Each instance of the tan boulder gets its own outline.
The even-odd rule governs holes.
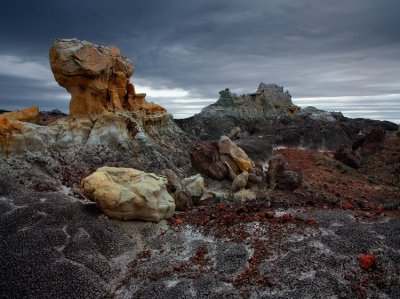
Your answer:
[[[194,202],[198,203],[199,200],[204,193],[205,189],[204,178],[199,174],[183,179],[182,182],[183,184],[189,192]]]
[[[244,171],[234,179],[232,183],[232,191],[235,192],[245,188],[246,187],[248,182],[249,174],[247,171]]]
[[[220,140],[219,141],[219,150],[221,154],[225,154],[230,156],[236,163],[240,169],[244,171],[248,171],[254,167],[254,163],[253,162],[247,155],[244,151],[244,150],[239,147],[226,136],[221,136]]]
[[[154,174],[145,172],[130,168],[102,167],[92,174],[82,180],[81,185],[83,189],[83,193],[90,199],[96,202],[96,204],[108,217],[125,220],[140,220],[158,222],[163,219],[171,217],[175,210],[175,204],[174,200],[168,193],[166,188],[167,180],[163,177],[159,177]]]

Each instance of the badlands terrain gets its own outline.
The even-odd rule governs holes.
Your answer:
[[[387,121],[346,118],[339,112],[326,112],[313,107],[301,108],[294,104],[288,91],[277,85],[260,83],[254,92],[238,96],[227,89],[220,91],[217,101],[191,118],[175,120],[165,108],[146,100],[146,95],[137,93],[130,79],[134,72],[134,64],[115,47],[105,47],[74,39],[55,41],[49,52],[50,65],[56,81],[71,94],[69,115],[56,110],[45,113],[35,106],[14,112],[1,111],[0,120],[0,298],[357,298],[400,298],[400,135],[398,125]]]

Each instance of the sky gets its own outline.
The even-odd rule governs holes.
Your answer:
[[[60,109],[67,113],[70,95],[55,82],[48,62],[48,51],[55,38],[76,38],[104,45],[116,45],[135,65],[135,73],[131,79],[138,92],[147,92],[147,99],[164,106],[177,118],[188,117],[217,100],[220,90],[227,88],[238,94],[255,92],[260,82],[279,84],[289,91],[295,104],[303,107],[312,106],[329,111],[341,111],[347,116],[390,120],[400,124],[400,0],[241,0],[145,0],[96,0],[40,1],[2,0],[0,14],[0,109],[15,109],[37,105],[43,110]]]

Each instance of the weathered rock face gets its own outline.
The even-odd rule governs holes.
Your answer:
[[[229,134],[239,128],[241,132],[239,140],[248,155],[256,162],[264,162],[270,158],[271,152],[265,155],[261,153],[252,152],[245,148],[245,144],[252,144],[261,149],[261,145],[278,146],[282,145],[293,147],[299,146],[313,149],[330,150],[335,151],[339,143],[350,146],[359,131],[368,132],[373,128],[380,126],[388,130],[398,130],[398,125],[390,122],[362,119],[351,119],[344,117],[341,113],[321,111],[313,107],[308,107],[301,109],[293,104],[289,92],[283,92],[283,88],[273,84],[267,84],[261,83],[256,92],[239,96],[235,95],[228,89],[221,91],[219,99],[214,103],[202,109],[201,113],[189,118],[176,121],[183,130],[195,136],[201,140],[217,140],[220,136]]]
[[[285,170],[287,169],[287,162],[286,158],[282,155],[279,154],[274,156],[269,160],[268,165],[267,180],[269,184],[272,189],[275,189],[277,185],[277,179],[276,181],[277,176]]]
[[[166,110],[162,107],[153,103],[147,103],[145,100],[145,94],[136,94],[134,86],[128,81],[134,70],[133,64],[126,58],[122,56],[118,48],[114,47],[105,47],[74,39],[64,39],[62,40],[56,40],[50,50],[50,60],[52,71],[57,82],[71,93],[70,112],[70,117],[83,116],[89,116],[101,114],[107,111],[111,112],[124,111],[135,111],[145,114],[165,114]]]
[[[344,145],[340,145],[334,154],[334,158],[339,161],[353,168],[358,169],[361,165],[367,156],[369,156],[383,149],[383,143],[385,139],[385,129],[381,127],[377,127],[379,128],[374,128],[368,133],[364,135],[358,136],[357,140],[354,141],[351,149]]]
[[[12,152],[12,145],[14,141],[14,137],[22,133],[24,127],[24,123],[32,123],[37,124],[39,121],[39,108],[35,106],[28,108],[0,114],[0,153],[1,153],[7,156]]]
[[[168,193],[166,188],[167,180],[154,174],[145,172],[130,168],[102,167],[82,181],[82,186],[84,194],[90,199],[96,202],[97,206],[109,217],[118,219],[127,220],[137,219],[147,221],[159,222],[161,219],[165,219],[171,217],[175,210],[175,204],[174,200]]]
[[[302,184],[302,176],[301,172],[297,171],[288,170],[284,170],[283,172],[279,174],[276,178],[277,184],[277,189],[282,190],[294,191],[295,189],[299,188]]]

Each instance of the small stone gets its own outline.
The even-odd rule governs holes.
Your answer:
[[[309,225],[316,225],[317,223],[316,219],[314,218],[307,218],[305,221],[306,224]]]
[[[360,256],[359,260],[359,264],[360,266],[363,270],[367,270],[371,268],[375,265],[376,259],[375,255],[371,254],[365,254],[361,256]]]
[[[185,221],[181,218],[179,217],[175,219],[175,223],[178,224],[183,224],[184,222]]]
[[[243,171],[242,173],[235,178],[232,184],[232,191],[235,192],[245,188],[247,185],[248,180],[249,176],[249,174],[247,171]]]

